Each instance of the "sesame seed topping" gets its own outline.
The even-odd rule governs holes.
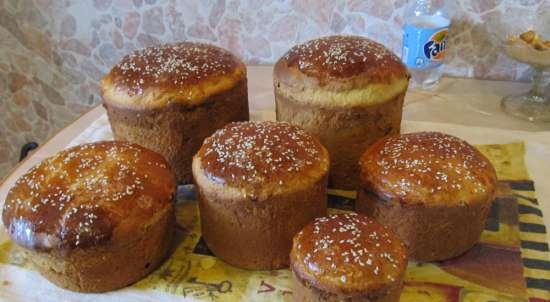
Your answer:
[[[112,223],[107,221],[111,215],[104,212],[109,211],[116,212],[117,219],[124,219],[128,207],[134,208],[141,205],[137,202],[148,190],[149,182],[145,181],[140,168],[147,165],[153,166],[158,175],[172,175],[160,155],[151,156],[152,152],[136,145],[124,142],[107,141],[81,145],[62,151],[38,164],[17,180],[15,185],[8,194],[4,208],[6,217],[11,217],[6,228],[14,230],[25,226],[25,231],[10,231],[10,236],[19,244],[29,247],[51,248],[55,246],[72,246],[80,247],[98,242],[110,236]],[[145,163],[144,157],[156,159]],[[171,190],[167,185],[161,187]],[[33,235],[23,236],[25,232]],[[134,209],[135,213],[140,212]],[[38,234],[48,234],[44,236]]]
[[[143,94],[149,87],[162,86],[177,87],[198,82],[211,76],[228,74],[234,71],[239,63],[233,55],[224,49],[207,44],[190,42],[183,42],[174,44],[165,44],[134,51],[122,59],[112,70],[110,75],[114,77],[118,86],[128,92],[130,96]],[[179,94],[184,95],[192,93],[183,88]]]
[[[453,136],[435,132],[421,132],[387,137],[382,143],[375,145],[365,153],[361,160],[362,173],[361,177],[367,183],[371,181],[384,187],[385,190],[403,198],[416,196],[420,194],[434,194],[440,192],[447,194],[466,190],[472,193],[485,193],[488,189],[488,184],[496,182],[494,171],[489,161],[476,149],[464,141]]]
[[[241,122],[239,123],[232,123],[217,131],[210,137],[206,139],[199,153],[202,158],[202,165],[211,179],[221,183],[240,184],[263,184],[275,180],[275,184],[284,185],[284,180],[279,178],[286,178],[311,168],[313,164],[325,160],[320,143],[303,130],[287,123],[271,122]]]
[[[302,44],[297,45],[290,49],[283,57],[288,65],[296,65],[299,70],[307,74],[318,74],[320,69],[332,76],[342,77],[351,76],[361,73],[382,69],[386,72],[396,71],[402,74],[406,74],[406,70],[398,57],[387,48],[381,44],[366,38],[357,36],[329,36],[308,41]]]
[[[307,255],[301,259],[305,268],[315,268],[308,271],[318,277],[331,276],[335,278],[339,278],[341,283],[354,282],[362,282],[366,280],[358,280],[359,276],[378,276],[385,279],[396,278],[405,268],[406,259],[403,255],[407,253],[397,236],[390,232],[381,224],[364,216],[353,213],[331,215],[316,219],[297,234],[293,254],[298,255]]]

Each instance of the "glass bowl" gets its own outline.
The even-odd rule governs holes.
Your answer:
[[[533,122],[550,122],[550,42],[545,42],[550,40],[550,7],[541,6],[537,11],[531,11],[510,9],[499,17],[489,20],[488,25],[489,35],[494,45],[510,58],[514,60],[531,66],[533,70],[533,76],[531,90],[518,95],[510,95],[503,98],[501,104],[504,111],[513,116]],[[536,34],[537,38],[532,38]]]

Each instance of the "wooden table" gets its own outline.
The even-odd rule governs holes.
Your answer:
[[[550,131],[550,124],[534,124],[513,118],[500,111],[500,100],[504,95],[519,93],[528,89],[530,85],[526,83],[450,78],[443,78],[437,90],[428,92],[422,91],[410,90],[407,95],[404,110],[404,119],[411,121],[424,121],[493,128],[530,131]],[[38,162],[62,149],[89,125],[105,112],[102,106],[98,106],[85,114],[55,135],[9,173],[0,185],[0,200],[4,200],[9,189],[17,179],[21,175]],[[250,109],[254,118],[254,112],[265,111],[274,112],[274,98],[272,88],[272,66],[248,66],[248,79]],[[550,213],[550,205],[545,205],[546,213]]]

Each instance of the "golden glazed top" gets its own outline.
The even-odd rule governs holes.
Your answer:
[[[325,105],[325,104],[342,106],[353,105],[371,104],[390,100],[407,89],[409,77],[408,71],[399,58],[383,45],[369,39],[357,36],[328,36],[303,43],[292,48],[276,62],[274,69],[275,90],[298,101]]]
[[[366,292],[374,295],[378,291],[383,292],[400,281],[407,265],[406,250],[400,239],[381,224],[363,215],[352,213],[337,214],[315,219],[296,235],[293,240],[293,246],[290,258],[292,268],[299,278],[324,291],[354,295]]]
[[[246,79],[246,68],[243,63],[228,51],[209,44],[189,42],[182,42],[173,44],[165,44],[134,51],[130,54],[125,56],[101,81],[101,86],[104,102],[108,105],[141,109],[161,107],[173,103],[177,103],[189,106],[195,105],[210,96],[233,88],[237,83]]]
[[[356,36],[329,36],[308,41],[302,44],[297,45],[291,48],[279,61],[281,68],[296,68],[302,73],[312,77],[316,77],[322,82],[327,81],[331,78],[348,78],[360,75],[368,77],[373,81],[382,81],[387,80],[394,76],[403,76],[407,73],[405,67],[399,58],[383,45],[367,38]]]
[[[369,147],[360,159],[361,177],[362,187],[386,200],[395,200],[402,203],[411,204],[436,204],[440,203],[467,204],[471,202],[491,200],[495,192],[497,180],[495,171],[488,159],[472,146],[466,142],[454,136],[436,132],[419,132],[385,137]]]
[[[213,182],[236,188],[245,188],[251,191],[266,189],[272,186],[283,186],[298,182],[317,181],[327,173],[329,164],[328,153],[318,140],[300,128],[286,123],[263,121],[265,122],[239,122],[231,123],[216,132],[204,141],[203,145],[196,156],[196,160],[200,160],[201,166],[206,176]]]
[[[18,179],[7,195],[2,214],[3,222],[12,240],[18,244],[27,248],[41,250],[83,248],[94,246],[111,241],[120,242],[131,238],[130,234],[155,217],[159,213],[171,207],[176,185],[175,177],[162,156],[154,152],[134,144],[114,141],[106,141],[76,146],[62,151],[38,164]]]

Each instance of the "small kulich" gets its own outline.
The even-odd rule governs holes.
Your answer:
[[[365,216],[354,213],[332,215],[315,219],[294,237],[292,250],[290,255],[294,286],[293,295],[294,301],[307,302],[331,302],[348,301],[395,302],[399,301],[403,285],[403,280],[407,264],[406,248],[400,239],[392,232],[378,222]]]

